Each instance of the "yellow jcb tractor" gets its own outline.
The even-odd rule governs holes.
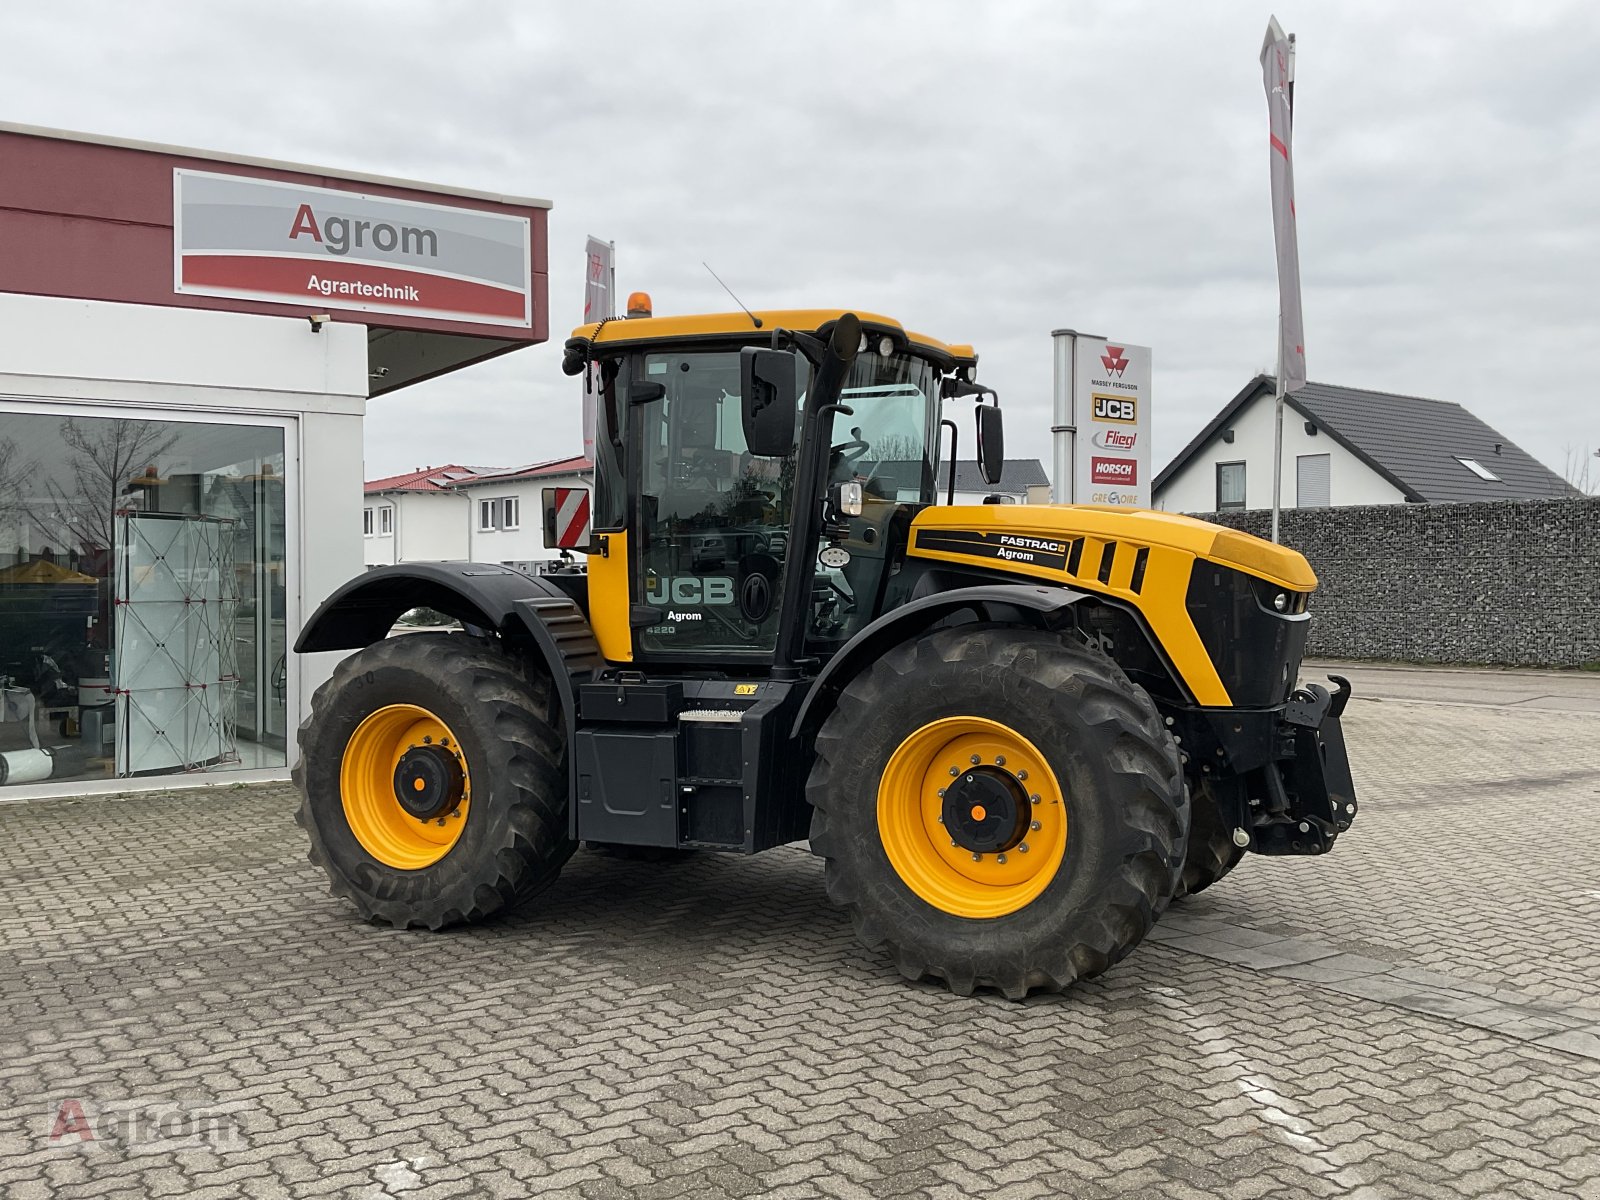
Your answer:
[[[598,408],[593,495],[553,490],[544,497],[547,539],[587,553],[588,572],[531,576],[496,564],[414,563],[371,571],[331,596],[300,635],[299,652],[352,651],[317,694],[300,734],[301,821],[336,893],[373,921],[434,929],[486,919],[547,889],[580,843],[664,853],[704,850],[749,854],[805,839],[825,862],[826,888],[868,946],[884,948],[904,975],[1019,996],[1099,973],[1136,947],[1172,899],[1216,882],[1245,854],[1322,854],[1351,823],[1357,807],[1339,721],[1350,688],[1296,685],[1316,579],[1301,554],[1181,515],[1080,506],[954,504],[935,487],[942,448],[953,465],[959,429],[943,406],[974,403],[977,456],[988,483],[997,483],[1003,448],[999,399],[975,380],[976,356],[879,316],[824,310],[610,320],[578,329],[566,345],[564,370],[591,378]],[[397,617],[418,606],[456,618],[463,631],[387,636]]]

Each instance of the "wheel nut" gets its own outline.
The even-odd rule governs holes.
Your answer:
[[[941,798],[945,797],[947,789],[943,788],[939,788],[937,791],[937,795]]]
[[[1030,797],[1030,803],[1034,805],[1039,805],[1041,802],[1041,797],[1037,794],[1032,794]]]
[[[1023,842],[1018,845],[1017,849],[1019,853],[1026,853],[1030,850],[1027,842]]]
[[[997,856],[997,863],[1004,865],[1007,860],[1006,854],[1002,853]]]
[[[995,761],[997,766],[1004,766],[1006,762],[1006,758],[1002,755],[998,755]]]
[[[977,765],[981,763],[981,757],[975,754],[969,757],[970,764]]]
[[[978,862],[982,860],[982,854],[974,852],[972,855],[972,859],[974,862]]]
[[[1028,777],[1028,773],[1026,769],[1017,771],[1016,778],[1020,781],[1026,781]]]
[[[1035,820],[1030,823],[1030,829],[1033,831],[1039,831],[1042,827],[1041,822]]]
[[[959,774],[958,768],[953,766],[949,768],[949,774],[952,778]]]

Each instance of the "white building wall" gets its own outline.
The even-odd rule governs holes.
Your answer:
[[[1246,508],[1261,509],[1271,508],[1274,410],[1272,397],[1265,394],[1245,406],[1232,421],[1233,443],[1222,442],[1221,432],[1199,450],[1154,498],[1156,508],[1177,512],[1210,512],[1216,509],[1216,466],[1221,463],[1242,461],[1246,463]],[[1333,506],[1404,503],[1404,494],[1325,433],[1307,434],[1303,415],[1286,405],[1284,419],[1283,463],[1279,503],[1284,508],[1296,507],[1296,457],[1303,454],[1328,454],[1330,458],[1330,501]]]
[[[461,490],[471,499],[471,557],[473,561],[492,563],[532,562],[559,558],[558,552],[544,547],[542,492],[544,488],[579,487],[593,489],[591,477],[575,474],[551,475],[503,482],[468,485]],[[481,530],[479,526],[479,501],[509,497],[518,497],[520,511],[518,528],[512,530]]]
[[[104,413],[131,408],[181,421],[211,414],[239,423],[285,423],[286,525],[289,535],[287,635],[291,644],[301,625],[337,587],[361,571],[362,425],[367,396],[367,330],[360,324],[333,322],[314,332],[306,320],[181,308],[0,293],[0,397],[93,406]],[[300,656],[287,655],[290,762],[295,758],[293,731],[308,708],[311,693],[327,676],[339,655]],[[72,786],[75,791],[125,790],[137,781],[118,780]],[[252,776],[249,772],[229,772],[206,778],[223,784]],[[157,776],[149,786],[171,786],[171,778]]]

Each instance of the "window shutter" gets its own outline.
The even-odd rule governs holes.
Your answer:
[[[1329,507],[1331,502],[1331,482],[1330,453],[1297,456],[1297,508]]]

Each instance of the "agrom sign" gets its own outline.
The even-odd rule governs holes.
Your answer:
[[[175,292],[296,304],[312,309],[342,308],[527,328],[532,322],[531,227],[526,217],[257,179],[182,170],[174,170]]]

